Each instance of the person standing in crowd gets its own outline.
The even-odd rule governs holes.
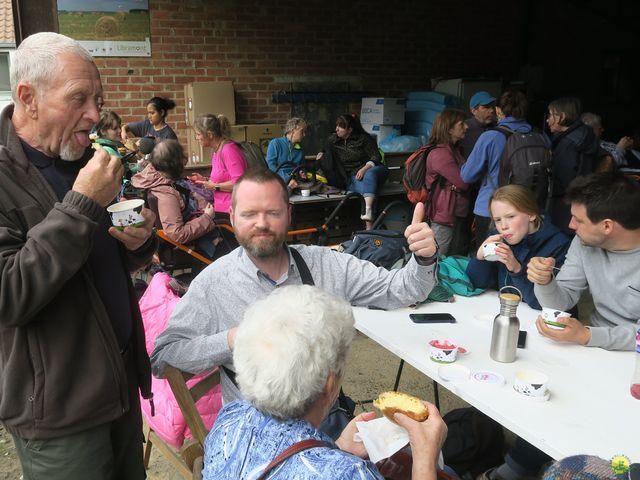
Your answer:
[[[279,467],[273,477],[292,479],[328,478],[336,480],[383,480],[383,476],[372,462],[367,460],[367,452],[362,443],[354,441],[356,423],[375,419],[375,412],[362,413],[349,423],[335,442],[318,428],[339,394],[344,375],[349,349],[355,335],[354,318],[351,305],[321,289],[306,285],[293,285],[275,290],[267,297],[257,302],[247,310],[237,332],[233,358],[240,390],[245,400],[235,401],[224,406],[205,442],[203,479],[208,480],[255,477],[264,471],[265,467],[284,450],[302,439],[319,440],[319,446],[292,456]],[[448,430],[435,405],[424,402],[429,414],[425,421],[419,422],[397,412],[394,418],[408,432],[413,458],[411,479],[436,479],[438,458]],[[301,298],[305,299],[295,310],[282,306],[297,304]]]
[[[499,184],[500,161],[507,141],[505,134],[497,130],[489,130],[481,134],[466,162],[461,169],[461,178],[467,185],[481,180],[480,189],[474,206],[476,248],[480,247],[486,238],[491,220],[488,206],[490,196]],[[496,106],[498,125],[514,132],[529,133],[533,128],[525,121],[528,103],[524,94],[516,90],[508,90],[501,95]]]
[[[10,68],[13,104],[6,106],[0,116],[0,209],[0,355],[0,420],[13,438],[25,480],[40,478],[59,480],[87,478],[102,480],[145,478],[142,454],[142,422],[138,394],[150,399],[150,370],[141,318],[129,273],[148,264],[158,244],[152,234],[154,214],[143,208],[144,226],[119,230],[111,226],[105,207],[112,202],[119,190],[123,169],[119,158],[104,151],[89,151],[89,133],[98,120],[104,97],[99,72],[90,54],[76,41],[57,33],[41,32],[26,38],[15,52]]]
[[[223,397],[225,403],[242,397],[234,381],[232,354],[237,327],[245,311],[252,303],[265,297],[276,288],[303,283],[305,266],[315,285],[356,305],[375,306],[388,309],[402,307],[424,300],[436,283],[437,247],[431,230],[424,221],[424,204],[416,204],[412,223],[404,232],[413,255],[402,269],[389,271],[370,262],[323,247],[285,244],[291,212],[286,185],[280,176],[266,169],[247,172],[234,186],[231,219],[240,247],[213,263],[194,279],[187,293],[177,305],[164,332],[157,337],[153,354],[153,372],[160,378],[168,364],[186,372],[198,373],[220,365]],[[282,308],[296,308],[284,304]]]
[[[177,140],[177,136],[171,127],[165,122],[169,111],[173,109],[176,105],[174,101],[168,98],[154,96],[147,103],[147,118],[142,121],[123,124],[121,128],[121,134],[123,142],[130,137],[153,137],[157,139],[170,139]]]
[[[459,142],[465,161],[469,156],[481,134],[494,127],[496,123],[495,98],[486,91],[479,91],[472,96],[469,102],[469,106],[472,116],[465,122],[468,128],[464,138]],[[468,255],[471,249],[472,231],[474,217],[473,210],[470,208],[466,216],[458,219],[457,223],[454,225],[453,238],[450,248],[452,252],[456,252],[463,255]],[[479,186],[479,182],[477,181],[470,185],[466,193],[470,205],[474,205],[478,194]]]
[[[285,182],[289,183],[289,186],[295,188],[296,184],[291,184],[291,181],[295,182],[291,177],[291,172],[304,163],[304,153],[300,144],[305,135],[307,124],[303,119],[297,117],[293,117],[286,122],[284,130],[284,136],[270,141],[267,150],[266,159],[269,169],[281,176]]]
[[[331,155],[333,165],[335,170],[334,175],[342,177],[345,185],[332,185],[337,187],[362,194],[364,198],[366,210],[361,219],[367,223],[367,229],[371,228],[373,220],[373,207],[378,191],[388,176],[388,169],[382,162],[381,154],[374,139],[365,131],[356,115],[345,114],[338,117],[336,121],[335,133],[330,136],[324,155]]]
[[[604,130],[601,117],[595,113],[585,112],[581,116],[581,121],[592,128],[596,137],[600,145],[600,149],[597,155],[597,161],[594,169],[594,173],[601,173],[605,171],[612,171],[621,166],[625,165],[625,159],[626,151],[633,145],[633,139],[629,136],[624,136],[616,143],[603,140],[602,137]]]
[[[516,286],[522,293],[523,301],[535,309],[541,309],[540,305],[534,294],[534,285],[526,278],[526,267],[530,259],[535,256],[553,257],[558,267],[563,264],[571,240],[541,215],[534,196],[529,188],[514,184],[501,187],[494,191],[489,201],[489,206],[495,228],[482,244],[498,242],[496,253],[498,259],[494,261],[486,260],[482,246],[478,248],[476,255],[472,257],[466,271],[474,287],[498,289],[506,285]]]
[[[229,223],[229,211],[231,204],[231,194],[234,185],[247,169],[247,163],[241,147],[230,138],[231,132],[229,120],[224,115],[202,114],[196,120],[194,126],[196,138],[202,147],[209,147],[213,149],[211,174],[208,179],[199,174],[194,174],[189,178],[195,183],[213,192],[215,214],[218,222]]]
[[[439,247],[440,255],[456,254],[467,255],[466,251],[449,252],[449,247],[452,241],[455,225],[466,217],[469,209],[469,204],[466,192],[469,186],[460,178],[460,168],[464,162],[464,158],[460,150],[459,142],[464,138],[468,127],[465,123],[463,112],[456,110],[443,110],[435,119],[428,144],[436,147],[429,152],[426,161],[426,185],[430,191],[427,212],[427,216],[431,221],[431,227]],[[463,233],[458,229],[459,234]]]
[[[552,136],[552,176],[553,180],[549,211],[550,219],[556,226],[572,237],[575,233],[569,226],[571,216],[569,207],[564,200],[564,196],[570,182],[578,176],[588,174],[593,172],[599,148],[599,143],[592,128],[586,125],[580,120],[581,110],[581,103],[579,99],[574,97],[564,97],[553,101],[548,105],[547,124]]]
[[[486,91],[479,91],[472,96],[469,102],[469,106],[472,116],[465,122],[468,128],[465,136],[460,142],[460,146],[465,159],[467,159],[481,134],[496,125],[496,99]]]

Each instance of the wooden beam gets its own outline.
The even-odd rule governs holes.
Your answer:
[[[58,24],[57,9],[57,4],[56,0],[12,0],[12,5],[14,24],[14,28],[17,46],[27,37],[32,34],[39,32],[46,31],[58,32],[59,28]]]

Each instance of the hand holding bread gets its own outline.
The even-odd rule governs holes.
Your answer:
[[[381,393],[377,399],[373,403],[374,407],[380,410],[383,415],[392,422],[397,423],[394,417],[395,412],[401,413],[418,422],[422,422],[428,418],[429,414],[428,410],[420,399],[410,395],[400,392],[390,391]]]

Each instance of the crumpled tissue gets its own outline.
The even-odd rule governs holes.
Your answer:
[[[356,422],[356,426],[358,431],[354,436],[354,440],[363,442],[369,456],[370,461],[374,463],[390,457],[409,443],[409,436],[406,430],[402,427],[390,421],[385,417],[381,417],[376,419],[364,422]],[[443,468],[444,464],[441,452],[438,464],[438,468]]]

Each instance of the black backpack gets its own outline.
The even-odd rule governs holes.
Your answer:
[[[360,259],[369,261],[378,267],[383,267],[389,270],[396,266],[402,267],[410,257],[410,252],[407,241],[403,233],[389,230],[365,230],[356,232],[352,240],[348,240],[342,244],[343,252],[353,255]]]
[[[504,463],[504,432],[500,424],[473,407],[454,409],[443,417],[448,429],[448,434],[442,449],[445,464],[454,469],[458,475],[462,476],[469,471],[474,478],[488,469]]]
[[[551,151],[542,134],[534,131],[524,133],[512,130],[503,126],[494,128],[508,138],[500,160],[499,181],[499,186],[514,184],[528,186],[534,193],[538,206],[543,210],[547,208],[551,190]]]

